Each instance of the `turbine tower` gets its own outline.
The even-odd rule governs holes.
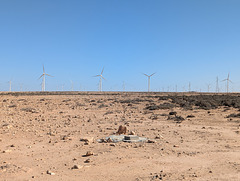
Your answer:
[[[38,79],[43,78],[42,81],[42,91],[45,91],[45,76],[47,76],[54,77],[50,75],[45,73],[44,64],[43,66],[43,74],[39,77],[40,78]]]
[[[123,86],[122,84],[123,92],[125,92],[125,82],[123,80]]]
[[[211,84],[207,84],[207,91],[210,92]]]
[[[7,83],[9,83],[9,92],[13,91],[12,90],[12,80],[11,80]]]
[[[216,80],[216,92],[219,93],[219,84],[218,81],[219,83],[218,77],[217,75]]]
[[[70,80],[71,84],[71,91],[75,90],[74,89],[74,85],[72,80]]]
[[[228,92],[229,89],[229,82],[232,83],[232,82],[229,78],[229,72],[228,75],[227,79],[221,80],[223,81],[227,81],[227,94],[229,91]]]
[[[150,78],[156,73],[154,73],[150,75],[144,74],[144,75],[148,77],[148,92],[150,92]]]
[[[103,74],[104,68],[103,68],[100,75],[93,76],[96,77],[100,77],[99,86],[99,91],[102,92],[102,79],[104,79],[104,80],[106,79],[102,76]]]
[[[189,81],[189,92],[191,92],[191,83]]]

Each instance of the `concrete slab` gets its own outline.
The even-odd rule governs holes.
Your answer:
[[[141,137],[134,135],[110,135],[110,136],[105,138],[105,140],[107,140],[111,139],[114,143],[123,141],[124,142],[143,142],[147,141],[147,138]],[[101,140],[96,140],[99,142],[101,142]]]

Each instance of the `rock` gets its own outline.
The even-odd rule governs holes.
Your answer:
[[[128,134],[131,135],[135,135],[137,134],[133,131],[132,131]]]
[[[109,145],[114,147],[117,146],[113,143],[112,143]]]
[[[84,155],[87,156],[92,156],[93,154],[93,152],[91,151],[86,151],[88,152]]]
[[[85,163],[90,163],[91,161],[91,159],[88,159],[83,162]]]
[[[75,165],[70,169],[80,169],[84,167],[81,165]]]
[[[8,129],[12,128],[13,126],[7,123],[3,124],[2,127],[4,127]]]
[[[66,135],[61,135],[60,138],[60,140],[67,140],[68,138],[68,136]]]
[[[9,150],[4,150],[3,153],[9,153],[13,151],[11,150],[7,149]]]
[[[94,138],[92,137],[83,137],[79,140],[82,141],[90,143],[93,143],[94,142]]]
[[[109,138],[105,141],[108,143],[112,143],[114,141],[110,138]]]
[[[171,112],[169,112],[169,115],[176,115],[178,113],[174,111]]]
[[[188,118],[194,118],[195,116],[191,114],[186,117]]]
[[[125,126],[120,125],[118,129],[117,134],[120,134],[118,135],[122,134],[126,134],[127,131],[127,127]]]
[[[161,135],[158,135],[154,138],[157,139],[162,139],[165,138]]]
[[[55,173],[49,170],[47,170],[47,174],[52,175],[57,175]]]
[[[149,139],[147,142],[148,143],[156,143],[156,141],[154,140]]]

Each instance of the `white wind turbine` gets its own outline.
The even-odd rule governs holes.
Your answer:
[[[144,75],[148,77],[148,92],[150,92],[150,78],[156,73],[154,73],[150,75],[144,74],[143,72]]]
[[[206,84],[207,86],[207,92],[210,92],[211,84]]]
[[[104,69],[103,67],[101,74],[99,75],[93,76],[96,77],[100,77],[99,87],[100,93],[102,90],[102,79],[104,79],[104,80],[106,79],[102,76]]]
[[[71,91],[75,90],[74,89],[74,84],[72,80],[70,80],[71,84]]]
[[[42,81],[42,91],[45,91],[45,76],[48,76],[53,77],[53,76],[45,73],[44,64],[43,67],[43,74],[39,77],[40,78],[38,79],[43,78]]]
[[[228,75],[227,79],[221,80],[223,81],[227,81],[227,92],[228,94],[229,86],[229,82],[232,83],[232,82],[229,78],[229,72]]]
[[[12,80],[10,80],[9,82],[8,80],[9,86],[9,92],[13,91],[12,90]]]

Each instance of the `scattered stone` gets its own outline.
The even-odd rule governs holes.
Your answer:
[[[180,123],[184,120],[186,120],[181,116],[176,116],[174,120],[176,123]]]
[[[105,141],[108,143],[112,143],[114,141],[110,138],[109,138]]]
[[[9,150],[4,150],[3,153],[9,153],[13,151],[11,150],[7,149]]]
[[[118,135],[122,134],[126,134],[127,132],[127,127],[125,126],[120,125],[118,129],[117,134],[120,134]]]
[[[195,116],[191,114],[192,115],[188,115],[187,118],[194,118]]]
[[[156,114],[152,114],[149,119],[156,120],[158,119],[158,115]]]
[[[93,143],[94,142],[94,138],[92,137],[84,137],[79,140],[81,141],[88,142],[89,143]]]
[[[75,165],[70,169],[80,169],[84,167],[81,165]]]
[[[52,175],[57,175],[55,173],[49,170],[47,170],[47,174]]]
[[[158,135],[154,138],[157,139],[162,139],[165,138],[161,135]]]
[[[85,160],[84,163],[90,163],[91,161],[90,157],[89,159]]]
[[[87,157],[88,156],[92,156],[93,154],[93,152],[91,151],[87,151],[85,155]]]
[[[112,143],[109,145],[114,147],[117,146],[113,143]]]
[[[156,110],[160,109],[159,106],[155,105],[153,105],[145,107],[145,109],[152,110]]]
[[[70,137],[67,135],[61,135],[60,138],[60,140],[65,140],[63,141],[68,140],[72,140],[72,137]]]
[[[2,125],[2,127],[6,127],[8,129],[12,128],[13,126],[7,123],[6,123]]]
[[[147,143],[156,143],[156,140],[153,140],[149,139],[148,138]]]
[[[173,111],[168,113],[170,114],[168,115],[177,115],[177,112]]]
[[[135,135],[137,134],[133,131],[132,131],[128,134],[131,135]]]

